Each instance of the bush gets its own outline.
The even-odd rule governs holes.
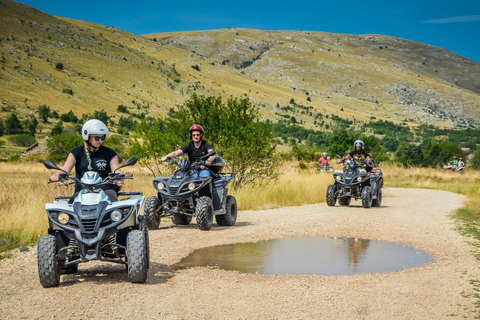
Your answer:
[[[413,166],[411,165],[417,166],[422,164],[424,159],[424,157],[422,151],[418,146],[414,145],[404,145],[400,147],[399,147],[395,155],[395,161],[404,166]]]
[[[14,112],[6,119],[5,124],[5,133],[8,134],[18,134],[23,133],[23,128],[20,121]]]
[[[66,93],[72,95],[74,94],[73,90],[69,88],[64,88],[62,91],[62,93]]]
[[[56,127],[52,128],[51,135],[52,136],[58,135],[63,133],[63,123],[64,122],[60,121],[54,126]]]
[[[37,107],[37,112],[41,120],[45,123],[47,123],[49,118],[51,114],[51,109],[45,104]]]
[[[79,119],[75,115],[71,109],[69,112],[60,116],[60,120],[65,121],[63,122],[68,122],[77,123]]]
[[[22,135],[17,135],[9,137],[8,139],[11,143],[15,145],[24,147],[28,147],[34,144],[36,141],[35,137],[32,136],[27,134],[20,134]]]
[[[129,135],[129,132],[132,132],[137,124],[138,123],[130,118],[126,117],[121,116],[118,123],[118,133],[120,134]]]
[[[56,161],[65,160],[68,154],[73,148],[83,144],[84,142],[82,138],[79,134],[73,133],[69,133],[67,134],[60,134],[56,135],[49,139],[47,145],[47,149],[49,153],[51,158]]]
[[[3,136],[5,133],[5,127],[3,119],[0,119],[0,136]]]
[[[64,68],[64,67],[63,63],[60,62],[56,64],[55,67],[57,70],[63,70]]]
[[[117,110],[118,112],[122,113],[126,113],[128,114],[129,112],[127,106],[123,105],[118,105]]]

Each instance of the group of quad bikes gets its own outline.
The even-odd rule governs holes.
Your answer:
[[[162,217],[171,216],[172,222],[177,225],[189,225],[195,216],[198,229],[211,230],[214,217],[218,226],[234,226],[237,218],[237,206],[236,199],[228,193],[228,184],[233,181],[236,174],[223,172],[225,161],[220,157],[216,157],[214,162],[207,166],[204,160],[215,153],[211,152],[191,163],[184,159],[178,161],[167,159],[170,164],[176,165],[178,169],[169,177],[156,177],[153,181],[153,186],[157,192],[157,196],[145,198],[141,192],[118,192],[119,201],[111,202],[103,189],[114,184],[119,180],[128,179],[124,174],[113,172],[103,179],[95,172],[86,172],[80,180],[64,172],[60,177],[59,182],[68,185],[81,186],[82,189],[74,199],[69,196],[56,197],[54,202],[45,205],[49,221],[48,235],[42,236],[39,241],[37,254],[39,278],[43,287],[59,286],[60,275],[78,272],[79,263],[95,260],[107,261],[125,265],[129,281],[136,283],[146,282],[150,262],[149,241],[149,229],[158,229]],[[327,192],[327,205],[334,206],[337,200],[340,205],[349,205],[352,198],[361,200],[364,207],[381,206],[383,181],[382,172],[378,169],[367,172],[362,164],[348,159],[344,164],[344,170],[333,174],[335,183],[329,186]],[[137,159],[133,157],[126,160],[118,169],[136,164]],[[47,160],[44,164],[47,168],[62,171],[55,163]],[[198,174],[203,170],[209,170],[210,176]],[[140,214],[142,205],[145,200],[144,215]]]

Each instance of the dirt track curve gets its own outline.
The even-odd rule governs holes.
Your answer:
[[[478,265],[467,239],[456,232],[454,222],[449,216],[466,200],[460,195],[441,191],[387,188],[384,192],[383,208],[362,209],[356,201],[353,207],[328,207],[322,204],[262,211],[240,211],[237,226],[228,228],[215,226],[208,232],[197,230],[194,226],[176,227],[162,221],[162,228],[151,232],[151,266],[146,285],[127,283],[125,267],[106,263],[81,264],[79,274],[62,276],[60,287],[49,289],[42,288],[37,277],[36,249],[32,248],[28,253],[15,253],[14,258],[0,261],[0,319],[90,319],[94,318],[139,319],[442,319],[473,318],[475,310],[470,280],[480,279]],[[205,268],[175,270],[169,267],[194,249],[213,245],[257,241],[266,239],[317,235],[353,237],[401,242],[421,249],[435,256],[436,262],[425,266],[391,273],[332,276],[299,275],[281,276],[268,276]]]

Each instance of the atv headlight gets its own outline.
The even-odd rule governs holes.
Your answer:
[[[111,217],[112,221],[116,222],[120,220],[122,217],[122,211],[121,211],[117,209],[118,210],[114,210],[111,214]]]
[[[157,188],[161,190],[165,188],[165,184],[161,182],[158,182],[157,184]]]
[[[338,181],[342,180],[342,177],[338,175],[334,178]]]
[[[196,186],[194,183],[189,183],[188,186],[189,191],[190,190],[194,190]]]
[[[68,214],[66,213],[61,213],[58,217],[57,219],[59,223],[65,225],[69,222],[70,218]]]
[[[363,179],[360,175],[358,178],[357,176],[357,181],[361,182]]]

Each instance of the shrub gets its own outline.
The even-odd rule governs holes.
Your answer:
[[[15,145],[24,147],[28,147],[34,144],[36,141],[35,137],[32,136],[27,134],[21,134],[19,135],[15,135],[8,138],[8,139],[11,143]]]
[[[65,121],[63,122],[68,122],[77,123],[79,119],[75,115],[71,109],[69,112],[60,116],[60,120]]]
[[[66,93],[72,95],[74,94],[73,90],[69,88],[64,88],[62,91],[62,93]]]
[[[123,113],[127,113],[127,114],[129,113],[128,108],[124,105],[118,105],[117,110],[119,112]]]
[[[64,68],[64,67],[63,63],[60,62],[56,64],[55,67],[57,70],[63,70]]]
[[[20,121],[14,112],[10,116],[8,116],[5,122],[5,133],[8,134],[16,134],[23,133],[23,128]]]

